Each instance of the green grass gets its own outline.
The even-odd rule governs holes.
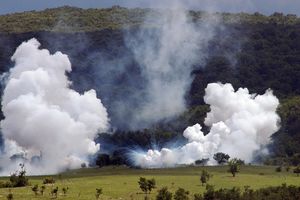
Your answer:
[[[202,193],[206,187],[202,187],[199,180],[199,175],[202,169],[208,170],[213,176],[209,182],[217,188],[226,188],[239,187],[243,190],[244,186],[249,186],[254,189],[270,186],[277,186],[285,183],[300,186],[300,178],[291,172],[275,172],[275,167],[269,166],[243,166],[240,173],[234,178],[227,171],[227,166],[219,166],[217,167],[182,167],[170,169],[131,169],[124,167],[108,167],[100,169],[84,169],[74,170],[53,176],[56,181],[55,185],[47,185],[44,196],[35,196],[30,187],[16,188],[11,189],[15,199],[25,200],[36,199],[51,199],[50,192],[51,188],[59,186],[59,194],[58,199],[73,200],[82,199],[95,199],[96,188],[103,188],[103,194],[101,199],[144,199],[144,195],[141,192],[137,183],[140,176],[148,178],[156,178],[157,188],[150,196],[153,200],[158,189],[166,185],[173,193],[179,186],[190,191],[191,196],[196,193]],[[32,185],[37,184],[42,185],[42,182],[45,177],[41,176],[29,177]],[[0,189],[0,199],[6,199],[9,189]],[[68,187],[70,188],[67,195],[63,197],[61,188]],[[0,180],[5,180],[8,178],[0,178]]]

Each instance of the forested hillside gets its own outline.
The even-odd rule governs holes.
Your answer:
[[[243,13],[239,14],[218,13],[223,25],[217,28],[214,38],[209,42],[208,53],[205,62],[195,66],[192,75],[194,79],[186,96],[187,110],[181,116],[162,121],[146,129],[140,130],[131,130],[128,124],[134,113],[126,109],[126,119],[115,110],[115,106],[121,102],[128,107],[138,104],[130,94],[137,94],[133,91],[143,91],[143,80],[141,79],[139,67],[125,41],[124,35],[129,31],[136,31],[137,27],[142,25],[149,13],[155,15],[155,11],[148,9],[130,9],[115,7],[108,9],[84,9],[65,7],[37,12],[29,12],[0,16],[0,69],[1,73],[7,72],[13,64],[10,58],[17,46],[23,41],[35,37],[41,42],[42,47],[54,52],[59,50],[69,55],[74,70],[68,75],[73,83],[72,87],[81,92],[94,88],[108,110],[114,130],[114,137],[110,134],[101,134],[97,140],[101,142],[102,149],[111,153],[111,143],[115,147],[113,156],[120,158],[123,151],[129,146],[137,146],[143,149],[148,149],[155,142],[159,147],[175,138],[181,138],[181,133],[187,126],[202,122],[209,108],[203,101],[204,91],[207,84],[213,82],[232,83],[235,88],[246,87],[253,93],[263,94],[270,87],[279,99],[281,104],[278,110],[282,120],[280,130],[273,135],[273,142],[269,147],[272,159],[264,160],[270,162],[289,162],[296,165],[300,163],[300,18],[294,15],[284,15],[280,13],[275,13],[269,17],[256,13],[252,15]],[[190,14],[195,21],[202,19],[203,12],[190,11]],[[155,30],[155,25],[148,21],[145,26]],[[125,68],[120,72],[118,62],[124,62]],[[105,79],[110,74],[114,74],[114,78],[110,82]],[[107,66],[117,68],[111,68],[108,73],[100,73],[106,70]]]

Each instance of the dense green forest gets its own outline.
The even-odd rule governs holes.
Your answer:
[[[181,116],[165,121],[160,122],[147,129],[135,131],[129,130],[126,126],[126,122],[120,120],[119,116],[111,114],[112,124],[117,128],[114,135],[108,134],[100,134],[96,141],[101,141],[101,147],[119,159],[128,146],[137,146],[143,149],[150,148],[153,142],[159,146],[178,139],[183,140],[181,133],[186,127],[195,123],[202,123],[209,108],[203,101],[204,89],[208,83],[215,82],[232,83],[235,88],[242,87],[247,87],[251,93],[263,94],[266,89],[271,88],[279,99],[281,104],[278,111],[281,117],[281,129],[271,137],[273,141],[269,148],[271,153],[269,158],[257,158],[269,164],[280,164],[287,163],[296,165],[300,163],[300,18],[294,15],[284,15],[280,13],[275,13],[270,16],[265,16],[258,13],[251,14],[241,13],[237,14],[217,13],[222,20],[224,26],[217,28],[214,38],[210,41],[208,49],[209,53],[204,66],[203,64],[196,65],[192,73],[193,81],[186,95],[187,109]],[[0,69],[1,73],[8,71],[13,64],[9,59],[15,49],[22,41],[35,37],[41,42],[43,48],[47,48],[52,52],[59,50],[69,55],[73,66],[73,71],[69,75],[75,89],[81,92],[94,87],[109,111],[114,109],[114,102],[119,102],[123,100],[123,94],[136,89],[137,85],[141,82],[138,67],[127,47],[124,40],[124,29],[134,30],[144,22],[145,16],[150,14],[155,15],[155,11],[150,9],[127,9],[116,6],[108,9],[83,9],[68,7],[64,7],[37,12],[35,11],[0,16]],[[110,88],[110,84],[105,84],[101,81],[104,77],[94,77],[95,70],[101,70],[98,65],[102,62],[92,57],[99,54],[104,55],[113,62],[114,58],[127,55],[126,66],[128,73],[120,75],[116,81],[120,84]],[[189,11],[194,20],[200,20],[204,12]],[[155,24],[148,23],[149,28],[155,28]],[[107,95],[113,89],[113,94]],[[128,113],[129,120],[132,113]],[[111,150],[111,143],[115,148]]]

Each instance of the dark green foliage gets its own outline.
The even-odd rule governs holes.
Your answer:
[[[140,177],[139,181],[138,182],[140,189],[145,193],[147,193],[148,189],[147,179],[143,177]]]
[[[154,178],[147,180],[148,190],[150,194],[152,190],[152,189],[156,188],[156,182]]]
[[[62,190],[64,196],[66,196],[67,193],[69,189],[68,187],[63,187]]]
[[[228,161],[229,170],[228,168],[228,170],[233,176],[234,178],[237,172],[238,173],[240,170],[240,163],[238,159],[236,158],[234,158]]]
[[[107,154],[99,154],[96,159],[96,165],[100,167],[106,166],[110,164],[110,156]]]
[[[23,187],[29,185],[29,182],[27,177],[26,176],[26,172],[24,164],[20,164],[20,170],[16,172],[11,175],[9,181],[10,179],[11,187]]]
[[[186,190],[182,188],[178,188],[175,193],[174,198],[176,200],[189,200],[189,191]]]
[[[282,167],[281,166],[277,166],[279,167],[276,167],[275,171],[277,172],[281,172],[282,171]]]
[[[212,187],[207,188],[203,195],[203,198],[201,198],[201,195],[197,195],[197,199],[196,198],[196,197],[193,199],[197,200],[283,200],[281,199],[288,200],[298,200],[300,197],[300,187],[292,186],[288,186],[284,184],[283,185],[275,187],[271,187],[263,188],[256,190],[250,189],[249,187],[245,187],[245,190],[243,194],[240,190],[241,189],[236,188],[228,189],[222,189],[216,190]]]
[[[37,196],[38,194],[38,188],[39,188],[37,184],[35,185],[31,188],[35,195]]]
[[[40,188],[40,194],[43,196],[46,188],[43,184]]]
[[[153,179],[147,179],[143,177],[140,177],[139,181],[138,182],[140,188],[144,193],[148,193],[149,191],[149,194],[152,190],[153,189],[156,187],[156,183],[155,179],[151,178]]]
[[[173,193],[169,192],[167,187],[165,187],[161,188],[159,191],[158,189],[158,193],[156,197],[156,200],[171,200],[173,195],[171,194]]]
[[[51,196],[57,198],[58,192],[58,187],[57,187],[51,190]]]
[[[297,166],[293,171],[296,175],[297,174],[298,177],[300,173],[300,166]]]
[[[10,193],[6,196],[7,200],[13,200],[14,198],[12,193],[11,192],[11,191],[8,192]]]
[[[202,184],[202,186],[208,182],[211,176],[208,172],[209,171],[203,170],[202,171],[200,176],[200,180]]]
[[[47,177],[49,178],[45,178],[43,181],[43,184],[54,184],[55,183],[55,179],[52,177]]]
[[[103,192],[102,188],[96,188],[96,192],[95,196],[97,200],[99,199]]]
[[[221,152],[217,152],[219,153],[214,154],[213,158],[219,163],[217,164],[223,164],[227,162],[228,162],[228,161],[230,157],[229,155]]]
[[[194,194],[194,200],[203,200],[203,198],[201,194]]]

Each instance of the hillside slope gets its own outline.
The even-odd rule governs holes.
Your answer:
[[[192,74],[194,78],[186,97],[187,111],[178,117],[160,122],[143,131],[130,130],[130,120],[134,118],[134,113],[130,108],[139,104],[134,97],[135,91],[143,91],[143,80],[140,74],[140,67],[125,42],[125,36],[128,31],[136,31],[138,26],[145,25],[149,28],[155,29],[155,25],[150,22],[144,23],[145,17],[150,14],[155,15],[155,11],[148,9],[130,9],[115,7],[108,9],[83,9],[68,7],[63,7],[38,12],[34,11],[0,16],[0,69],[2,73],[8,71],[12,64],[10,58],[17,46],[23,41],[35,37],[41,42],[42,47],[54,52],[59,50],[69,55],[73,66],[73,71],[69,75],[75,89],[81,92],[91,88],[95,88],[109,112],[112,124],[117,130],[114,136],[102,134],[97,141],[105,141],[102,147],[108,151],[109,144],[116,146],[116,151],[128,146],[139,146],[144,149],[151,148],[151,141],[156,141],[159,147],[168,142],[171,138],[180,137],[184,128],[198,122],[202,123],[208,109],[203,100],[204,89],[209,82],[231,82],[235,88],[242,87],[248,87],[251,93],[262,93],[269,88],[274,90],[275,95],[279,97],[281,104],[279,111],[282,119],[281,128],[273,137],[274,143],[270,147],[273,157],[277,157],[280,162],[287,157],[292,164],[300,164],[300,56],[300,19],[293,15],[284,16],[278,12],[269,17],[258,14],[233,14],[219,13],[224,26],[217,28],[214,38],[210,41],[205,64],[197,64]],[[119,66],[117,62],[122,62],[126,70],[120,71],[116,68],[110,68],[110,73],[116,75],[113,79],[106,80],[108,76],[104,72],[108,66]],[[189,12],[194,20],[201,20],[202,12],[191,12]],[[125,114],[119,115],[116,105],[125,104]]]

